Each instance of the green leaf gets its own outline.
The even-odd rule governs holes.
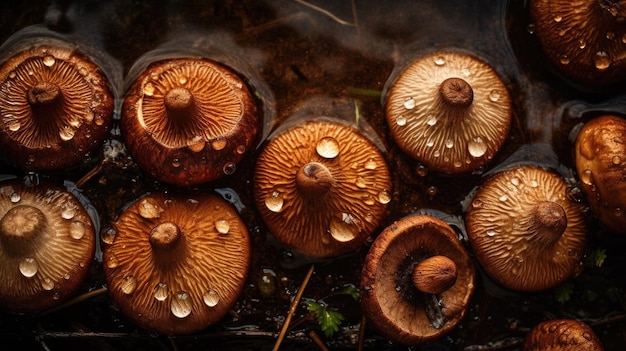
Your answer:
[[[564,283],[555,288],[555,292],[557,301],[562,304],[563,304],[570,300],[571,296],[573,292],[574,288],[573,284],[569,283]]]
[[[359,296],[359,292],[357,288],[352,285],[346,285],[345,287],[335,293],[335,295],[347,295],[351,297],[355,300],[358,300]]]
[[[321,329],[327,337],[330,337],[339,330],[339,327],[344,318],[342,314],[336,310],[330,309],[323,305],[319,303],[311,301],[312,302],[308,302],[307,309],[317,315],[318,324],[320,325]]]
[[[607,258],[606,249],[602,248],[598,248],[592,251],[591,251],[588,257],[589,262],[597,267],[601,267],[603,264],[606,258]]]

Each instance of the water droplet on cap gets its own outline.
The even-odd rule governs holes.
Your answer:
[[[273,212],[279,212],[283,209],[284,200],[281,194],[277,191],[273,191],[272,193],[268,195],[265,199],[265,204],[268,209]]]
[[[439,66],[443,66],[446,62],[444,57],[443,56],[439,56],[434,59],[434,61],[435,65]]]
[[[41,281],[41,285],[44,290],[49,291],[53,289],[54,287],[54,283],[50,278],[46,277]]]
[[[21,124],[19,121],[15,120],[9,123],[8,128],[9,130],[14,132],[19,131],[20,127],[21,129]]]
[[[106,264],[108,268],[113,269],[118,267],[119,265],[119,261],[117,257],[113,254],[111,254],[107,260]]]
[[[10,194],[10,199],[12,203],[16,203],[20,201],[21,199],[21,198],[20,194],[14,192]]]
[[[43,64],[48,67],[50,67],[54,65],[56,61],[54,57],[50,55],[47,55],[43,57]]]
[[[235,163],[231,162],[227,162],[223,167],[223,173],[226,175],[231,175],[235,173],[236,169],[236,167]]]
[[[603,51],[599,51],[598,53],[597,51],[594,61],[595,67],[599,70],[604,70],[608,68],[611,64],[611,60],[608,55],[607,52]]]
[[[72,221],[70,225],[70,227],[69,232],[71,237],[77,240],[80,240],[84,236],[86,232],[86,228],[84,223],[80,221]]]
[[[149,199],[143,199],[138,207],[139,214],[142,218],[149,219],[158,218],[164,210],[159,206]]]
[[[217,139],[212,141],[211,144],[212,148],[217,151],[221,150],[225,148],[227,144],[227,140],[223,138],[221,139]]]
[[[396,120],[396,124],[399,126],[405,126],[407,122],[407,121],[406,117],[402,116],[398,116]]]
[[[162,282],[159,282],[155,288],[154,293],[154,298],[159,301],[164,301],[168,296],[168,291],[167,284]]]
[[[67,141],[71,140],[74,136],[76,132],[77,131],[73,128],[69,126],[63,126],[63,127],[59,129],[59,135],[60,137],[63,141]]]
[[[221,219],[216,221],[215,222],[214,224],[216,229],[220,234],[228,234],[230,227],[230,226],[229,222],[225,219]]]
[[[378,195],[378,202],[380,202],[382,204],[386,204],[390,202],[391,200],[391,196],[388,190],[382,190]]]
[[[359,231],[356,225],[358,221],[352,214],[346,213],[341,213],[340,217],[332,217],[330,224],[329,231],[332,237],[336,240],[340,242],[347,242],[353,240],[356,236]]]
[[[316,146],[316,151],[319,156],[329,159],[334,158],[339,154],[339,144],[337,140],[333,137],[328,136],[320,139]]]
[[[416,104],[414,99],[415,98],[411,97],[407,99],[406,99],[403,104],[406,109],[411,109],[415,108]]]
[[[192,309],[192,305],[191,300],[188,293],[184,292],[177,292],[171,302],[170,309],[173,315],[179,318],[184,318],[191,314]]]
[[[155,88],[153,84],[152,83],[148,83],[144,86],[143,91],[146,96],[153,96],[154,92],[155,92]]]
[[[483,141],[481,137],[477,137],[470,141],[469,141],[467,146],[468,150],[471,156],[476,157],[481,157],[486,153],[487,149],[487,144]]]
[[[134,292],[137,286],[137,280],[131,275],[127,275],[129,276],[124,277],[122,282],[121,287],[120,287],[123,293],[128,295]]]
[[[203,296],[203,300],[206,305],[210,307],[213,307],[217,305],[219,301],[219,295],[217,291],[212,289],[209,289]]]
[[[37,260],[36,262],[34,258],[28,257],[22,260],[19,264],[19,270],[21,274],[25,277],[29,278],[34,276],[38,271],[38,265]]]

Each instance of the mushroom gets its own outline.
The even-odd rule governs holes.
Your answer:
[[[623,212],[626,208],[626,184],[623,177],[626,172],[626,147],[623,142],[626,134],[626,120],[614,115],[603,115],[590,120],[582,126],[575,140],[575,163],[581,186],[587,195],[587,199],[590,207],[602,223],[606,225],[610,230],[617,233],[626,234],[626,216]]]
[[[561,176],[547,169],[531,165],[521,165],[496,172],[482,184],[471,198],[466,213],[465,219],[468,238],[476,258],[488,274],[501,285],[509,289],[519,291],[538,291],[548,289],[561,283],[580,272],[587,231],[585,218],[583,212],[583,205],[575,202],[569,198],[567,185]]]
[[[277,239],[291,249],[312,257],[327,258],[349,253],[360,248],[386,215],[387,206],[391,199],[391,181],[386,162],[380,150],[357,129],[350,125],[331,118],[319,118],[300,123],[279,131],[271,137],[258,157],[254,174],[254,196],[257,207],[265,223]]]
[[[179,185],[193,185],[207,182],[235,172],[237,164],[249,150],[257,138],[262,119],[256,105],[256,101],[246,82],[232,69],[217,62],[202,58],[182,57],[161,60],[151,63],[134,81],[125,96],[122,109],[121,130],[124,142],[134,160],[144,172],[163,182]]]
[[[87,276],[95,251],[95,232],[91,219],[79,200],[63,188],[49,184],[27,185],[21,181],[12,179],[0,182],[0,267],[0,306],[11,311],[20,312],[40,312],[62,303],[75,293]]]
[[[122,212],[104,238],[105,245],[103,265],[111,299],[128,318],[142,328],[166,334],[189,334],[214,324],[224,317],[236,301],[245,283],[250,262],[250,240],[245,224],[229,203],[213,194],[197,194],[191,197],[161,193],[152,193],[138,199]]]
[[[555,319],[542,322],[531,329],[526,336],[522,347],[522,351],[603,351],[604,349],[599,339],[592,329],[586,324],[580,321],[569,319]]]
[[[412,62],[392,80],[385,99],[385,113],[392,137],[401,149],[431,170],[452,174],[465,173],[489,162],[499,150],[508,135],[512,118],[512,108],[508,90],[496,72],[485,62],[468,54],[457,52],[437,52],[423,56]]]
[[[114,106],[114,96],[107,78],[98,65],[75,47],[54,43],[54,45],[39,44],[16,52],[4,61],[0,67],[0,147],[8,161],[21,169],[29,171],[60,170],[80,163],[84,157],[101,145],[107,135],[112,122]]]
[[[626,77],[626,65],[624,61],[624,41],[626,37],[626,5],[621,1],[612,1],[586,0],[580,1],[558,0],[530,0],[529,5],[531,18],[538,41],[545,54],[557,69],[569,78],[577,82],[598,86],[611,84],[624,81]]]
[[[450,225],[434,216],[418,214],[402,218],[384,229],[374,241],[365,259],[361,280],[361,304],[364,315],[372,326],[391,340],[406,345],[419,345],[442,337],[452,330],[462,320],[474,289],[475,271],[472,261],[467,251]]]

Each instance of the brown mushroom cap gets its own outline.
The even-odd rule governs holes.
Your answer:
[[[470,256],[459,240],[454,230],[445,222],[429,215],[415,215],[398,220],[383,230],[373,243],[366,257],[361,277],[361,303],[364,315],[372,326],[387,337],[396,342],[408,345],[416,345],[425,343],[441,337],[453,329],[463,317],[471,296],[474,290],[475,270]],[[457,272],[455,281],[447,290],[435,295],[418,291],[412,282],[413,267],[430,258],[441,256],[446,257],[454,262]]]
[[[557,319],[545,321],[532,328],[526,336],[522,347],[522,351],[603,351],[604,349],[599,339],[592,329],[586,323],[571,319]]]
[[[479,263],[492,278],[508,289],[520,291],[540,291],[556,286],[579,272],[587,233],[582,204],[574,203],[568,196],[567,186],[563,178],[553,172],[536,166],[524,165],[498,172],[488,178],[472,197],[465,216],[467,232],[471,246]]]
[[[112,122],[114,106],[114,97],[107,79],[99,67],[86,56],[73,49],[64,46],[38,45],[16,53],[0,65],[0,147],[9,161],[20,168],[31,171],[50,170],[58,170],[80,163],[87,154],[97,148],[104,141]]]
[[[114,236],[105,238],[104,271],[111,297],[123,313],[138,325],[146,329],[168,334],[183,334],[192,333],[215,323],[224,317],[237,300],[245,282],[250,262],[250,243],[247,228],[235,210],[225,201],[215,195],[201,194],[191,198],[156,193],[147,195],[131,204],[119,217],[113,225]]]
[[[387,205],[390,201],[391,179],[386,162],[381,152],[371,141],[350,125],[327,119],[319,119],[298,124],[282,131],[268,142],[257,160],[254,176],[254,196],[257,207],[264,221],[276,238],[291,249],[315,257],[334,257],[354,251],[363,245],[365,240],[376,229],[386,213]]]
[[[591,209],[606,226],[616,233],[626,234],[626,182],[624,182],[624,174],[626,174],[626,147],[624,140],[626,133],[626,120],[614,115],[604,115],[588,121],[580,130],[575,141],[575,163],[581,186],[587,195],[587,199]]]
[[[400,148],[432,170],[447,173],[462,173],[470,171],[490,161],[499,150],[508,135],[512,118],[512,109],[508,90],[496,72],[485,62],[467,54],[452,52],[437,52],[422,57],[412,62],[395,78],[386,96],[385,107],[386,118],[392,136]]]
[[[626,64],[624,60],[624,43],[626,36],[626,6],[620,1],[609,1],[587,0],[580,1],[560,0],[533,0],[529,2],[531,18],[534,24],[536,34],[540,44],[547,57],[553,62],[554,66],[569,78],[579,82],[596,85],[603,85],[623,81],[626,77]]]
[[[134,160],[143,171],[159,180],[176,185],[191,185],[207,182],[235,172],[236,166],[255,142],[262,122],[253,96],[247,85],[234,71],[219,63],[205,59],[195,58],[175,58],[155,62],[150,65],[137,77],[125,96],[122,111],[121,129],[125,144]]]
[[[0,182],[0,267],[0,306],[16,312],[41,312],[64,301],[77,291],[87,275],[95,252],[95,231],[90,218],[79,200],[63,188],[44,184],[28,186],[16,179]]]

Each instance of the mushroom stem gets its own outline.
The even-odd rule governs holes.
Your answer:
[[[193,96],[189,90],[185,88],[181,87],[177,87],[172,89],[165,95],[164,99],[164,103],[167,110],[171,113],[177,114],[182,112],[187,111],[193,106],[194,102]]]
[[[440,255],[429,257],[415,265],[412,272],[412,280],[413,284],[418,290],[428,294],[439,294],[447,290],[455,284],[458,275],[456,263],[448,257]]]
[[[58,99],[61,95],[61,90],[57,85],[47,82],[40,82],[27,91],[27,99],[28,103],[32,106],[37,106],[48,105],[52,103]]]
[[[335,180],[329,169],[323,164],[316,162],[309,162],[298,170],[295,181],[298,189],[300,191],[304,194],[310,196],[319,196],[328,192],[335,184]]]
[[[13,242],[21,242],[25,239],[33,239],[37,235],[43,231],[47,224],[47,218],[41,210],[33,206],[27,205],[19,205],[10,209],[0,220],[0,233],[3,243],[7,244]]]
[[[444,103],[449,106],[457,108],[467,108],[473,103],[473,89],[466,81],[460,78],[452,77],[444,80],[441,84],[439,90],[440,95]]]
[[[538,233],[539,243],[542,245],[551,245],[559,239],[567,227],[567,216],[565,211],[561,205],[552,201],[541,201],[536,204],[533,210],[531,221],[533,226]]]
[[[152,247],[156,250],[168,250],[173,248],[178,241],[182,235],[181,231],[177,224],[170,222],[163,222],[154,227],[150,233],[149,240]]]

